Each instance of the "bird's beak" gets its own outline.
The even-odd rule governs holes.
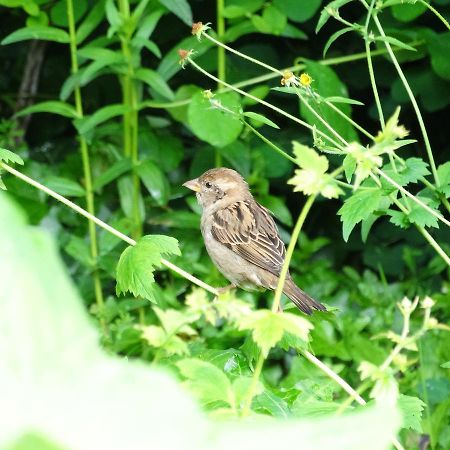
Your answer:
[[[195,192],[200,192],[201,190],[201,186],[197,178],[188,181],[183,184],[183,186],[188,188]]]

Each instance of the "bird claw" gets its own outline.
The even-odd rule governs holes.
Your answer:
[[[221,295],[227,293],[231,290],[237,287],[235,286],[237,285],[231,284],[224,287],[216,288],[217,291],[219,295]]]

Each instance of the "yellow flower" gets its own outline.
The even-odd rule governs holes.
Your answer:
[[[306,73],[302,73],[299,78],[300,82],[301,85],[305,87],[309,87],[313,81],[312,77],[308,74]]]

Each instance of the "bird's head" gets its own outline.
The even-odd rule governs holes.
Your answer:
[[[234,170],[226,168],[211,169],[204,173],[199,177],[186,182],[182,185],[195,192],[199,203],[204,210],[217,205],[223,206],[234,201],[247,198],[250,195],[247,184],[242,176]]]

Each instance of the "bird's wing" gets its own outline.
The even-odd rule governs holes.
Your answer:
[[[223,209],[216,211],[213,216],[212,235],[215,239],[249,262],[278,276],[281,270],[285,257],[285,247],[279,236],[275,223],[268,210],[253,200],[237,201]]]

